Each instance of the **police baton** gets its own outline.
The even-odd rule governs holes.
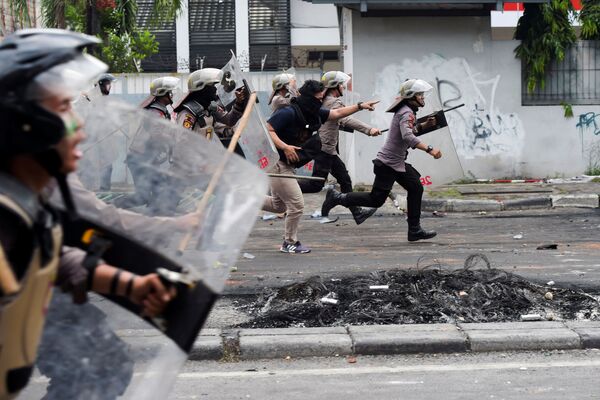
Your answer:
[[[269,178],[270,177],[281,178],[285,178],[301,180],[326,181],[325,180],[325,178],[321,177],[306,176],[298,175],[280,174],[272,173],[268,173]]]

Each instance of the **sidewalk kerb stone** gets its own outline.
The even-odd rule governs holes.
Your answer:
[[[276,335],[248,335],[240,336],[240,358],[245,360],[281,358],[290,357],[294,358],[307,357],[325,357],[338,355],[342,356],[352,354],[352,343],[348,334],[316,334],[296,335],[298,334],[286,335],[282,334]]]
[[[546,196],[544,197],[538,197],[519,199],[515,199],[507,200],[503,201],[503,210],[514,210],[537,209],[546,209],[552,207],[552,200],[550,196]]]
[[[348,330],[353,341],[353,349],[355,354],[370,355],[419,353],[440,353],[463,352],[468,350],[467,338],[454,324],[420,324],[418,325],[382,325],[360,326],[350,326]]]
[[[342,334],[346,334],[347,330],[343,327],[309,327],[305,328],[273,328],[251,329],[240,329],[239,334],[240,337],[247,336],[263,336],[286,335],[286,336],[293,335],[321,335]]]
[[[502,211],[502,203],[498,201],[494,200],[471,200],[451,199],[447,199],[447,211],[458,212],[467,212],[490,211]]]
[[[596,348],[596,349],[600,348],[600,321],[569,321],[565,323],[567,327],[575,332],[579,335],[581,342],[581,347],[585,349]]]
[[[552,207],[569,207],[592,208],[600,208],[600,199],[598,194],[569,194],[567,195],[551,195],[552,203]]]
[[[581,349],[581,342],[580,337],[577,333],[558,322],[515,322],[513,323],[485,324],[474,324],[464,323],[458,324],[467,336],[470,344],[471,350],[479,352],[490,351],[527,350],[556,349]]]
[[[447,202],[449,202],[445,199],[441,199],[426,198],[422,199],[422,204],[421,209],[424,211],[447,211]]]
[[[191,360],[221,360],[224,356],[223,341],[220,335],[200,335],[196,340],[190,353],[188,358]]]

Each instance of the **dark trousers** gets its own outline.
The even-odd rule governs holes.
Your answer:
[[[345,165],[338,155],[332,155],[322,152],[321,152],[314,158],[314,163],[312,177],[321,177],[327,179],[328,173],[335,177],[341,188],[341,193],[347,193],[352,192],[352,182]],[[325,181],[318,181],[300,180],[299,182],[302,193],[315,193],[320,191],[324,188]]]
[[[422,194],[423,196],[423,187],[420,181],[420,174],[411,164],[406,164],[406,172],[399,172],[384,164],[379,159],[373,160],[375,177],[372,191],[368,193],[364,192],[358,192],[348,193],[345,198],[342,205],[347,207],[354,206],[381,207],[385,202],[393,186],[395,181],[407,191],[407,207],[408,223],[409,227],[415,227],[419,225],[420,221]]]

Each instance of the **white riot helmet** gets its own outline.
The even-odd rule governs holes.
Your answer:
[[[419,79],[409,79],[401,84],[399,92],[399,96],[403,99],[408,99],[414,97],[418,93],[426,93],[434,88],[427,82],[423,80]]]
[[[161,77],[153,80],[150,85],[150,95],[159,97],[163,96],[177,89],[180,79],[175,77]]]
[[[188,88],[189,92],[193,92],[202,90],[208,85],[215,85],[221,82],[223,78],[223,71],[219,69],[213,68],[205,68],[196,71],[190,74],[188,80]]]
[[[385,112],[395,112],[400,104],[403,100],[413,98],[416,94],[421,93],[425,94],[434,88],[427,82],[423,80],[419,79],[408,79],[400,85],[400,89],[398,95],[395,100],[392,104]]]
[[[350,81],[351,77],[347,74],[341,71],[329,71],[324,74],[321,78],[321,82],[322,82],[325,88],[338,88],[339,85],[344,85],[344,89],[349,81]]]
[[[291,81],[296,79],[295,75],[287,73],[282,73],[275,76],[272,81],[272,87],[274,91],[277,91],[283,88],[287,88],[287,87],[291,82]]]

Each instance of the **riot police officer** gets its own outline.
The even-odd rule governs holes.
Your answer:
[[[290,105],[291,99],[298,96],[297,83],[295,75],[287,73],[283,73],[275,76],[272,81],[272,87],[273,91],[269,100],[269,104],[273,112],[279,109]]]
[[[387,111],[395,113],[390,126],[390,131],[383,146],[373,161],[375,178],[371,192],[355,193],[340,193],[334,190],[329,190],[322,207],[322,214],[327,215],[330,210],[338,204],[348,208],[354,206],[380,207],[385,201],[395,181],[407,191],[408,241],[414,241],[433,238],[438,233],[425,230],[420,226],[421,205],[423,190],[419,172],[410,164],[406,162],[409,148],[422,150],[438,160],[442,155],[441,151],[423,143],[415,134],[421,130],[435,124],[435,120],[428,120],[421,124],[416,122],[416,111],[425,105],[425,94],[431,90],[432,86],[424,80],[416,79],[411,79],[404,82],[400,88],[399,95],[396,100]]]
[[[51,296],[51,287],[54,282],[73,293],[75,301],[85,301],[85,291],[90,288],[98,292],[122,295],[156,313],[169,295],[155,273],[142,277],[100,263],[87,269],[81,265],[85,254],[81,250],[62,248],[62,231],[55,211],[44,201],[43,194],[53,179],[57,180],[67,208],[73,215],[75,211],[66,179],[67,174],[76,170],[81,153],[77,147],[83,138],[81,122],[73,111],[71,101],[87,85],[106,68],[105,64],[82,52],[85,47],[99,43],[95,37],[59,30],[22,30],[8,37],[0,44],[0,116],[4,128],[0,132],[0,246],[0,399],[15,398],[27,383],[32,372],[45,316],[45,309]]]
[[[174,109],[177,114],[176,123],[182,127],[193,131],[213,141],[220,141],[215,132],[214,123],[219,122],[230,127],[234,126],[241,117],[247,101],[247,95],[243,88],[236,91],[236,100],[231,110],[227,111],[218,103],[219,99],[216,86],[223,81],[223,71],[215,68],[206,68],[192,72],[188,78],[188,88],[189,92]]]
[[[344,163],[338,155],[339,131],[340,125],[352,131],[356,130],[369,136],[380,136],[380,131],[351,116],[337,120],[324,122],[318,131],[322,144],[320,153],[315,157],[312,176],[326,178],[330,173],[336,178],[342,193],[353,192],[351,179]],[[350,80],[350,76],[340,71],[329,71],[322,76],[321,81],[326,89],[323,100],[323,107],[329,109],[336,109],[346,107],[341,98]],[[349,207],[355,221],[359,225],[375,212],[377,208],[364,208],[356,206]],[[303,193],[315,193],[321,191],[326,181],[301,181],[300,186]],[[324,213],[323,217],[328,217]]]

